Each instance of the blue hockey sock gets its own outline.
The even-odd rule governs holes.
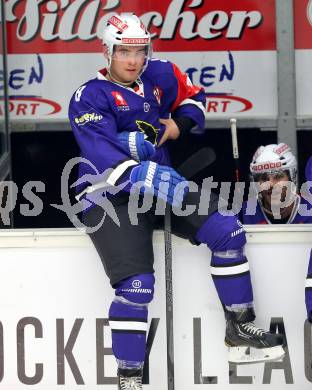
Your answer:
[[[246,242],[245,232],[241,223],[233,214],[222,215],[218,212],[214,212],[206,221],[197,233],[196,238],[199,242],[207,244],[212,252],[211,263],[211,273],[219,297],[223,306],[230,310],[236,311],[240,308],[245,308],[252,307],[253,297],[251,281],[248,261],[244,254],[244,246]]]
[[[136,304],[125,300],[124,298],[116,297],[110,306],[109,315],[109,321],[112,332],[112,347],[114,355],[118,362],[119,368],[139,368],[143,367],[143,363],[145,358],[146,346],[147,318],[147,306],[143,304]]]
[[[211,273],[219,297],[223,305],[229,308],[247,307],[253,301],[253,297],[249,266],[247,259],[244,255],[242,250],[231,250],[233,251],[215,252],[212,254],[211,267]]]
[[[311,323],[312,321],[312,251],[311,249],[310,256],[308,270],[306,279],[305,288],[305,300],[307,313],[307,317]]]

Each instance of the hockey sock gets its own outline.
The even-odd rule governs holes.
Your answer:
[[[218,294],[222,304],[230,310],[236,308],[246,308],[252,306],[253,297],[251,281],[248,261],[244,253],[244,246],[246,242],[245,232],[239,220],[231,214],[225,215],[215,212],[206,221],[197,233],[196,238],[199,242],[206,243],[212,252],[211,263],[211,273]]]
[[[232,306],[233,311],[244,307],[248,307],[253,300],[253,296],[248,262],[246,257],[244,255],[243,250],[234,250],[230,251],[216,252],[212,253],[211,266],[211,272],[214,283],[220,299],[223,305],[225,305],[229,310]]]
[[[109,315],[109,321],[112,332],[112,347],[114,355],[117,360],[119,368],[126,368],[130,369],[135,368],[142,368],[144,363],[146,348],[147,316],[148,312],[146,304],[139,304],[130,302],[122,297],[116,297],[110,306]]]
[[[305,299],[307,314],[307,316],[310,322],[312,323],[312,251],[311,249],[310,256],[308,270],[306,279],[305,288]]]

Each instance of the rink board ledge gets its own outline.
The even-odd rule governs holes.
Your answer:
[[[92,245],[91,241],[85,232],[71,227],[66,229],[8,229],[0,231],[0,247],[4,248],[41,247],[84,247]],[[285,225],[275,226],[267,225],[244,225],[247,235],[247,242],[250,243],[303,243],[312,243],[312,224],[305,225],[301,224]],[[164,235],[162,230],[156,230],[154,233],[154,244],[160,244],[164,239]],[[185,240],[172,236],[173,245],[178,245]]]

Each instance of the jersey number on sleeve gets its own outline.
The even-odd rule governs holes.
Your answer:
[[[82,92],[86,87],[87,86],[82,86],[78,88],[75,94],[75,101],[78,102],[79,102],[81,98]]]

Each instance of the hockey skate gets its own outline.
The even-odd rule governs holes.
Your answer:
[[[118,390],[143,390],[142,383],[142,370],[141,370],[118,369]]]
[[[242,364],[255,363],[269,361],[275,361],[280,360],[284,357],[285,353],[283,346],[284,342],[283,336],[271,333],[259,328],[252,322],[245,322],[239,323],[233,320],[228,320],[226,326],[225,344],[229,347],[228,361],[233,363]]]

